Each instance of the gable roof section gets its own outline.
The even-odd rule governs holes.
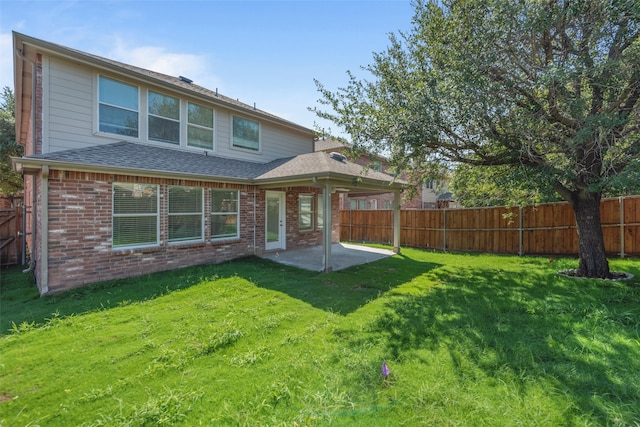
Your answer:
[[[312,135],[314,131],[310,129],[229,97],[203,87],[183,80],[179,78],[106,58],[22,34],[13,31],[14,47],[20,56],[25,56],[25,46],[31,46],[41,51],[69,58],[101,70],[108,70],[114,73],[124,75],[137,80],[171,88],[178,91],[187,93],[198,98],[203,98],[214,104],[261,119],[272,122]],[[16,60],[16,67],[20,61]],[[16,71],[16,76],[21,74]]]
[[[38,169],[46,165],[52,168],[116,174],[124,174],[255,184],[289,183],[295,181],[312,181],[314,177],[339,179],[350,182],[365,181],[378,187],[388,187],[395,180],[389,175],[365,168],[357,164],[332,158],[330,154],[325,152],[308,153],[294,157],[275,160],[268,163],[262,163],[205,155],[199,153],[155,146],[147,144],[121,141],[114,143],[78,149],[61,151],[18,158],[12,158],[13,163],[25,169],[32,168]],[[395,186],[400,186],[405,182],[397,181]]]

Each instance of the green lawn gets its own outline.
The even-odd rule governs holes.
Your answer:
[[[635,279],[624,282],[572,279],[555,274],[557,270],[577,267],[576,260],[502,256],[446,254],[404,249],[402,255],[330,274],[312,273],[254,258],[100,284],[40,299],[28,276],[15,269],[1,271],[0,426],[62,426],[253,425],[412,426],[422,425],[561,426],[640,426],[640,260],[611,260],[612,270],[634,273]],[[392,372],[385,380],[380,373],[384,359]]]

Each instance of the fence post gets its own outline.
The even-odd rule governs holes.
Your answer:
[[[353,226],[352,217],[352,209],[350,209],[349,212],[349,241],[353,241],[352,236],[352,230]]]
[[[445,253],[447,250],[446,228],[446,208],[444,208],[443,211],[443,249]]]
[[[523,209],[521,205],[519,207],[519,256],[523,256]]]
[[[620,254],[620,258],[624,258],[625,254],[625,247],[624,224],[624,197],[620,195],[619,199],[620,221]]]

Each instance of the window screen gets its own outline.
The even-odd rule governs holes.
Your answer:
[[[138,87],[118,81],[100,75],[98,84],[99,88],[99,106],[98,111],[99,131],[120,135],[138,137]]]
[[[169,242],[194,241],[202,240],[203,234],[203,193],[201,188],[177,186],[170,186],[168,190],[169,192],[169,207],[168,224]]]
[[[149,91],[148,100],[148,125],[149,139],[156,141],[169,143],[178,145],[180,142],[180,101],[178,98],[158,93],[153,91]]]
[[[112,235],[114,248],[136,246],[158,245],[158,185],[147,184],[113,183],[113,228]]]
[[[211,213],[211,239],[232,238],[239,236],[239,215],[238,190],[211,189],[212,204]]]
[[[299,197],[299,230],[304,231],[313,229],[313,195],[307,194],[300,194]]]

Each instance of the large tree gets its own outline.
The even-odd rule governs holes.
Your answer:
[[[455,162],[479,166],[525,167],[534,170],[537,177],[570,203],[575,212],[579,244],[578,275],[603,278],[610,276],[601,227],[599,208],[603,190],[614,183],[640,179],[638,160],[640,153],[640,3],[636,0],[444,0],[427,2],[419,0],[414,2],[415,12],[412,29],[408,33],[392,34],[386,51],[374,55],[372,64],[364,68],[372,76],[360,80],[350,71],[348,85],[333,92],[316,81],[324,107],[315,110],[319,117],[331,120],[347,132],[356,147],[388,153],[396,168],[415,171],[417,176],[433,162]]]
[[[21,145],[16,142],[15,117],[15,102],[13,93],[9,87],[4,87],[0,96],[2,100],[0,103],[0,195],[8,195],[12,196],[18,194],[23,188],[23,183],[22,176],[13,170],[11,165],[10,156],[18,156],[22,155],[23,150]]]

